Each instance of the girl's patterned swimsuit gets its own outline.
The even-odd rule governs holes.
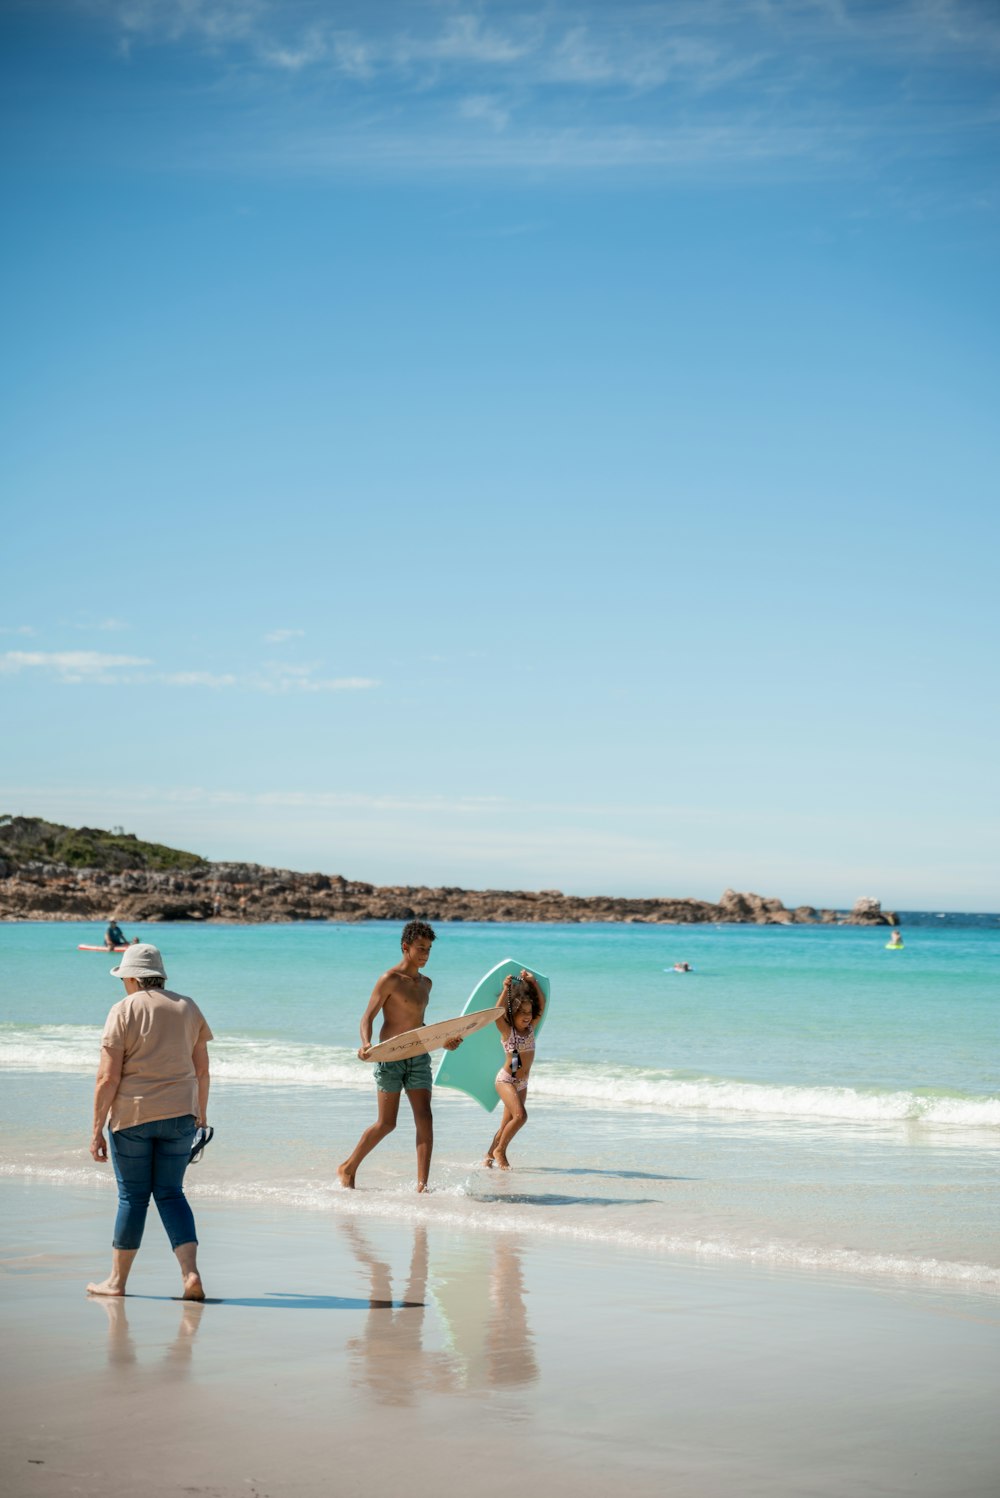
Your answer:
[[[521,1052],[535,1052],[535,1036],[533,1026],[529,1027],[523,1034],[512,1028],[508,1036],[503,1042],[504,1050],[512,1057],[517,1056],[519,1065]],[[527,1077],[522,1081],[505,1066],[498,1072],[495,1082],[513,1085],[518,1093],[526,1092],[528,1086]]]

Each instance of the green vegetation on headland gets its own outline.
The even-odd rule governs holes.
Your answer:
[[[138,868],[153,871],[191,870],[207,867],[207,861],[196,854],[137,839],[134,834],[85,827],[73,828],[36,817],[0,815],[0,858],[12,872],[33,863],[61,865],[74,869],[92,869],[110,873]]]
[[[862,898],[849,914],[802,905],[788,910],[780,899],[726,889],[717,903],[685,897],[572,896],[557,890],[469,890],[453,887],[376,886],[337,874],[305,873],[250,864],[211,862],[191,853],[142,841],[120,830],[74,829],[37,818],[0,816],[0,919],[106,920],[113,915],[125,923],[201,920],[264,922],[318,920],[335,921],[406,920],[494,922],[585,922],[793,924],[824,923],[878,925],[896,924],[896,916],[882,910],[877,900]]]

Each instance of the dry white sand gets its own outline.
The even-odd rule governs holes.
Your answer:
[[[270,1498],[403,1494],[488,1497],[522,1490],[546,1498],[614,1492],[677,1498],[903,1495],[942,1498],[995,1498],[1000,1486],[996,1401],[1000,1380],[1000,1301],[975,1296],[671,1262],[512,1235],[459,1234],[355,1216],[356,1199],[332,1216],[197,1205],[206,1287],[221,1303],[192,1308],[173,1301],[179,1277],[155,1213],[125,1301],[88,1301],[82,1287],[108,1267],[112,1195],[6,1180],[0,1257],[5,1384],[0,1421],[0,1485],[6,1495],[213,1495]]]

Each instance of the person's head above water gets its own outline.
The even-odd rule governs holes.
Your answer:
[[[431,945],[435,939],[435,933],[431,926],[423,921],[415,920],[406,923],[401,936],[401,947],[405,957],[415,961],[421,966],[429,960]]]

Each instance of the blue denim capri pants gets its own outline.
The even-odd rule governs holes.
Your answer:
[[[110,1152],[119,1190],[119,1204],[112,1247],[123,1250],[136,1250],[141,1244],[150,1197],[154,1199],[172,1248],[197,1241],[193,1215],[183,1192],[183,1181],[197,1126],[195,1115],[189,1115],[152,1121],[110,1133]]]

